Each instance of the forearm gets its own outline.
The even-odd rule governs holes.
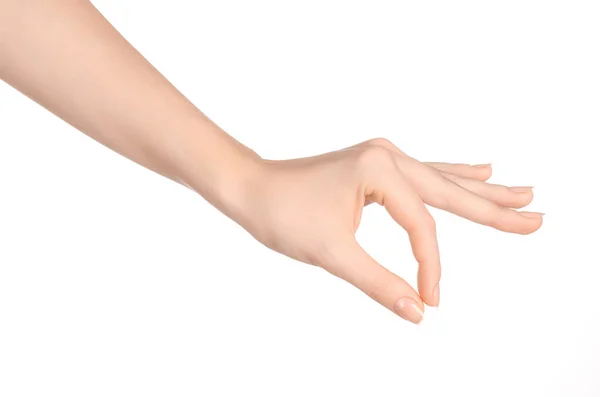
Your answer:
[[[49,0],[0,0],[0,78],[94,139],[138,163],[167,177],[191,187],[224,212],[234,211],[235,203],[229,202],[239,196],[240,182],[248,179],[259,159],[257,155],[228,135],[205,116],[179,92],[116,31],[88,1],[70,0],[57,1]]]
[[[445,210],[470,220],[508,232],[526,234],[536,231],[542,224],[542,214],[513,210],[528,205],[534,197],[531,187],[509,187],[485,183],[492,171],[489,165],[470,166],[465,164],[422,163],[406,154],[387,139],[374,139],[340,150],[309,158],[280,161],[265,161],[221,130],[197,109],[120,36],[87,0],[0,0],[0,77],[91,137],[148,168],[192,188],[233,219],[266,246],[297,260],[319,266],[351,283],[381,304],[407,320],[418,323],[423,315],[424,302],[434,307],[439,304],[441,271],[435,223],[426,205]],[[358,243],[354,235],[359,227],[365,204],[378,203],[407,231],[419,269],[417,276],[418,293],[405,281],[380,265]]]

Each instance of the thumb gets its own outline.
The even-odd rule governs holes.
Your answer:
[[[343,279],[355,286],[379,303],[404,319],[417,324],[422,320],[424,307],[423,302],[418,294],[407,282],[378,263],[360,246],[352,235],[352,242],[343,247],[338,255],[333,255],[334,259],[326,266],[321,266],[326,270],[334,275]]]

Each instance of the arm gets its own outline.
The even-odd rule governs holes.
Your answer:
[[[508,232],[526,234],[537,230],[543,223],[539,213],[514,211],[530,203],[534,195],[529,187],[510,188],[484,183],[491,174],[491,167],[459,164],[422,163],[405,154],[386,139],[374,139],[342,150],[308,158],[283,161],[264,160],[221,130],[187,100],[122,37],[87,0],[0,0],[0,77],[13,86],[97,141],[146,167],[193,189],[238,223],[263,244],[294,259],[318,266],[351,283],[385,307],[411,322],[420,322],[425,303],[436,307],[439,301],[440,264],[435,226],[425,204],[449,211],[470,220]],[[402,279],[379,264],[360,247],[354,237],[362,216],[363,206],[378,202],[407,231],[418,265],[418,293]]]
[[[158,173],[195,189],[214,205],[231,216],[235,203],[229,202],[229,198],[238,196],[237,190],[254,170],[258,156],[228,135],[213,123],[185,98],[110,25],[88,0],[0,0],[0,78],[94,139],[121,154]]]

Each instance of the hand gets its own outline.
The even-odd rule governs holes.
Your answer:
[[[454,213],[467,219],[507,232],[529,234],[539,229],[542,224],[542,215],[538,213],[518,212],[510,208],[520,208],[530,203],[533,197],[532,189],[528,187],[513,188],[485,183],[492,173],[489,165],[468,166],[464,164],[422,163],[408,156],[386,139],[374,139],[345,149],[313,157],[282,161],[263,161],[256,179],[248,185],[241,214],[236,220],[258,240],[268,247],[297,260],[320,267],[354,285],[382,305],[409,321],[417,323],[422,319],[424,303],[436,307],[439,302],[439,283],[441,271],[435,223],[425,204]],[[384,206],[393,219],[407,231],[415,258],[418,262],[418,293],[405,281],[382,266],[360,247],[355,238],[355,233],[360,223],[363,207],[373,202]]]

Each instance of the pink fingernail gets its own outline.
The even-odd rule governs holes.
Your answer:
[[[423,317],[423,311],[416,301],[410,298],[402,298],[393,306],[393,310],[401,317],[406,320],[416,324],[420,323]]]
[[[509,187],[510,190],[517,193],[528,193],[532,191],[533,187],[531,186],[519,186],[515,187]]]
[[[472,167],[477,168],[484,169],[482,168],[487,168],[491,166],[491,164],[476,164],[478,165],[473,165]]]
[[[439,282],[435,287],[433,291],[433,306],[436,307],[439,305],[440,297],[440,293]]]
[[[544,213],[523,211],[522,211],[518,213],[523,216],[528,218],[537,219],[542,216],[546,214]]]

